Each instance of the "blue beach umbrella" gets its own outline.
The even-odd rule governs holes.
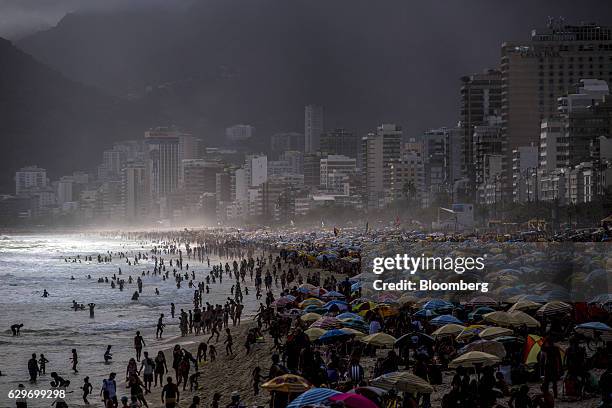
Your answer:
[[[325,309],[329,311],[330,310],[334,307],[336,307],[341,311],[347,311],[348,309],[348,305],[346,302],[338,300],[335,300],[328,302],[322,307]]]
[[[446,324],[463,324],[463,322],[454,316],[450,315],[442,315],[437,317],[436,317],[430,321],[431,324],[436,325],[442,326]]]
[[[420,317],[432,317],[437,316],[437,313],[435,311],[427,309],[422,309],[413,314],[415,315],[413,316]]]
[[[340,340],[346,337],[349,337],[351,334],[341,329],[331,329],[333,330],[328,330],[327,332],[317,339],[317,342],[324,343],[332,343],[332,342]]]
[[[427,302],[423,305],[423,309],[430,310],[449,308],[453,307],[452,303],[450,303],[441,299],[434,299]]]
[[[363,319],[360,315],[353,313],[349,312],[345,312],[341,314],[340,314],[337,316],[335,316],[339,319],[350,319],[363,320]]]
[[[601,322],[586,322],[588,323],[583,323],[576,326],[576,331],[583,330],[590,330],[603,332],[612,331],[612,328],[606,324]]]
[[[323,402],[327,400],[328,398],[342,393],[332,389],[322,388],[313,388],[301,394],[288,405],[287,408],[299,408],[304,406],[318,404]]]

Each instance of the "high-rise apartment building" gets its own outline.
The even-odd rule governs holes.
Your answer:
[[[149,208],[149,201],[148,180],[147,168],[143,162],[134,162],[128,161],[125,166],[123,172],[121,198],[122,196],[122,205],[126,220],[131,221],[141,220],[147,215]]]
[[[491,69],[484,72],[462,77],[461,96],[460,119],[463,143],[462,144],[462,172],[473,184],[476,178],[474,160],[473,141],[474,127],[488,124],[488,118],[492,116],[501,116],[501,71]]]
[[[511,189],[511,154],[513,149],[539,142],[541,120],[557,112],[557,98],[569,93],[575,84],[586,77],[612,81],[612,28],[591,24],[567,25],[561,20],[551,20],[545,29],[533,29],[529,40],[506,42],[501,46],[502,98],[502,134],[504,145],[504,189],[506,196]]]
[[[319,150],[324,154],[335,155],[341,155],[353,158],[357,158],[359,153],[359,142],[357,136],[350,132],[342,128],[338,128],[328,132],[323,133],[320,138],[320,146]]]
[[[296,132],[283,132],[281,133],[277,133],[271,136],[270,141],[270,147],[273,158],[276,158],[280,155],[285,151],[297,151],[304,152],[304,147],[305,139],[303,134]]]
[[[145,142],[148,147],[147,161],[149,174],[150,187],[150,191],[154,200],[158,200],[167,196],[177,190],[180,176],[180,155],[179,132],[175,130],[166,128],[157,128],[145,132]]]
[[[233,143],[245,141],[251,139],[255,134],[255,128],[250,125],[238,124],[229,127],[225,129],[225,133],[227,141]]]
[[[304,137],[305,153],[313,153],[319,151],[320,142],[320,138],[324,131],[324,126],[323,107],[315,105],[308,105],[305,107],[304,122]]]
[[[362,169],[364,178],[365,196],[368,207],[373,208],[377,208],[384,205],[386,195],[391,184],[391,171],[390,164],[400,158],[400,151],[402,139],[402,129],[394,124],[383,124],[377,128],[376,133],[370,133],[362,138],[361,148],[362,154]]]
[[[48,184],[48,180],[46,174],[46,170],[37,166],[28,166],[22,168],[15,173],[15,187],[16,195],[26,193],[30,190],[45,188]]]

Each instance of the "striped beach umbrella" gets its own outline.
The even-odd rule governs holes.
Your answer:
[[[542,305],[542,304],[528,300],[521,300],[517,302],[507,311],[511,312],[515,311],[534,310],[539,309]]]
[[[483,330],[487,327],[483,325],[471,325],[466,327],[457,335],[456,340],[459,341],[464,341],[476,336]]]
[[[324,302],[319,299],[315,298],[307,298],[299,304],[299,307],[303,309],[309,306],[323,307],[324,303]]]
[[[378,408],[378,405],[366,397],[362,395],[354,393],[346,393],[338,395],[332,396],[329,400],[333,402],[341,402],[342,406],[346,408]]]
[[[572,306],[564,302],[560,301],[552,301],[547,303],[538,309],[536,313],[539,316],[551,316],[563,314],[570,312],[572,310]]]
[[[423,393],[427,394],[433,392],[433,387],[425,380],[415,375],[408,371],[398,371],[394,372],[388,373],[371,380],[371,384],[376,387],[386,390],[394,390],[402,392],[419,393]]]
[[[323,317],[315,322],[309,327],[314,328],[321,328],[326,330],[337,329],[342,328],[343,326],[342,322],[336,318],[327,316],[328,317]]]
[[[289,404],[286,408],[298,408],[310,405],[318,404],[326,401],[333,396],[343,394],[340,392],[332,389],[326,388],[312,388],[305,392],[300,395]]]

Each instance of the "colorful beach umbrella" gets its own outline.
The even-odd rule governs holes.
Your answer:
[[[342,328],[343,326],[341,321],[333,317],[326,316],[321,318],[313,323],[310,327],[313,328],[321,328],[326,330],[337,329]]]
[[[486,326],[482,325],[471,325],[466,327],[457,335],[456,340],[459,341],[463,341],[468,340],[473,337],[478,335],[480,332],[486,328]]]
[[[314,341],[321,337],[321,336],[327,332],[327,330],[319,328],[310,328],[304,331],[304,332],[308,337],[310,341]]]
[[[299,307],[303,309],[309,306],[313,306],[320,307],[324,305],[324,302],[319,299],[313,298],[307,298],[299,304]]]
[[[306,313],[300,317],[300,321],[301,320],[307,323],[312,323],[320,319],[321,317],[322,316],[316,313]]]
[[[333,329],[329,330],[317,339],[316,341],[324,344],[328,344],[345,339],[353,335],[343,329]]]
[[[338,395],[332,396],[329,400],[333,402],[341,402],[345,408],[378,408],[378,405],[369,399],[362,395],[353,393],[346,393]]]
[[[313,388],[301,394],[288,405],[287,404],[287,408],[300,408],[306,406],[323,403],[333,396],[342,394],[340,392],[332,389],[326,388]]]
[[[395,390],[400,392],[419,393],[423,393],[427,394],[433,392],[433,387],[425,380],[408,371],[397,371],[395,372],[387,373],[372,380],[371,384],[376,387],[386,390]]]
[[[327,401],[330,397],[342,394],[341,392],[332,389],[326,388],[312,388],[305,392],[300,395],[290,403],[287,406],[287,408],[300,408],[306,406],[323,403],[323,402]]]

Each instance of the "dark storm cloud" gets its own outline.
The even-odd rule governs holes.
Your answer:
[[[68,13],[78,11],[109,11],[117,9],[134,7],[151,6],[158,4],[170,3],[171,0],[51,0],[0,0],[0,37],[9,38],[17,38],[45,28],[53,26]],[[181,0],[175,1],[180,4]]]

